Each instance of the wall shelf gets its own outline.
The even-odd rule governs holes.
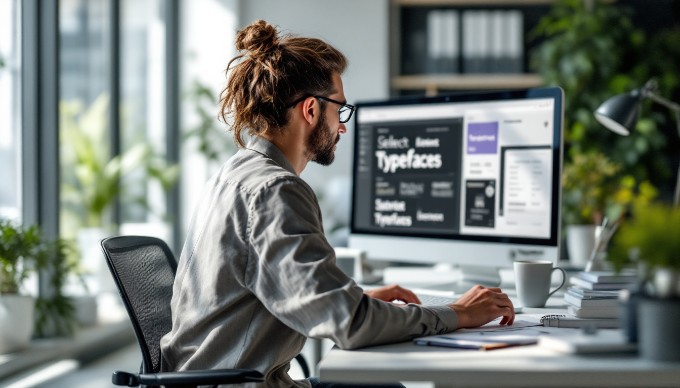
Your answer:
[[[422,7],[451,6],[519,6],[542,5],[549,5],[555,2],[557,0],[493,0],[489,1],[485,0],[393,0],[393,4],[397,6],[407,7]]]
[[[467,11],[485,12],[486,22],[491,23],[491,17],[508,17],[509,12],[522,15],[520,20],[521,36],[525,37],[541,16],[545,13],[556,0],[391,0],[390,33],[390,82],[391,94],[395,96],[418,93],[433,95],[447,91],[464,90],[517,89],[541,86],[543,83],[539,75],[527,72],[528,55],[533,45],[525,40],[520,45],[519,56],[512,56],[513,65],[507,66],[507,51],[502,51],[506,62],[489,62],[489,45],[487,51],[486,64],[480,69],[467,70],[464,65],[464,34],[463,17]],[[429,17],[434,10],[441,14],[450,10],[455,12],[457,21],[456,45],[457,55],[453,57],[454,64],[451,73],[440,69],[433,70],[428,43],[428,29]],[[495,27],[507,28],[507,18],[499,24],[495,20]]]
[[[393,89],[404,90],[425,90],[427,95],[435,95],[442,90],[460,90],[483,89],[509,89],[534,87],[542,85],[542,79],[537,74],[459,74],[457,75],[403,75],[393,77],[391,85]]]

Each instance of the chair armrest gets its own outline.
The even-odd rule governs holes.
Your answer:
[[[259,372],[255,370],[245,369],[216,369],[214,370],[196,370],[176,372],[145,373],[139,374],[117,371],[112,374],[112,384],[120,386],[159,385],[169,386],[184,385],[208,385],[227,384],[251,382],[260,382],[264,380],[264,376]]]

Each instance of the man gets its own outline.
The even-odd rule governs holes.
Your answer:
[[[221,116],[230,121],[236,142],[241,148],[209,182],[191,223],[179,263],[172,299],[173,329],[161,340],[163,370],[186,370],[204,368],[253,368],[265,374],[266,386],[311,386],[311,381],[292,381],[287,373],[290,362],[302,348],[307,337],[332,339],[339,347],[347,349],[393,342],[480,325],[502,316],[501,324],[512,324],[514,317],[512,302],[499,289],[475,287],[450,306],[422,307],[412,292],[396,285],[365,292],[335,265],[334,251],[325,238],[320,211],[314,192],[299,176],[310,160],[328,166],[333,160],[336,146],[355,108],[346,102],[341,76],[347,65],[345,56],[322,40],[291,36],[279,37],[276,27],[259,20],[237,33],[236,46],[242,53],[228,64],[228,83],[221,95]],[[243,142],[242,131],[247,130],[251,138],[247,145]],[[389,303],[396,300],[407,304]]]

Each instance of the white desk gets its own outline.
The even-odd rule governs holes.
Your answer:
[[[488,351],[476,351],[417,345],[408,342],[397,344],[379,346],[350,351],[333,348],[319,364],[320,378],[324,381],[355,382],[361,383],[432,381],[436,387],[658,387],[680,387],[680,363],[659,363],[640,359],[637,354],[575,355],[564,354],[536,346],[525,346]],[[564,312],[566,307],[563,298],[563,289],[548,300],[546,309],[525,309],[524,314],[548,314]],[[515,303],[514,284],[506,284],[503,288]]]
[[[408,342],[397,344],[379,346],[350,351],[333,348],[323,359],[319,365],[320,378],[324,381],[357,382],[365,383],[432,381],[436,387],[658,387],[680,387],[680,363],[657,363],[641,359],[635,354],[579,355],[564,354],[536,346],[525,346],[489,351],[476,351],[417,345]],[[545,309],[525,308],[524,314],[549,314],[565,312],[565,305],[561,291],[549,299]],[[515,298],[513,285],[505,285],[504,289],[511,298]],[[518,314],[516,319],[521,319],[522,315]]]
[[[680,363],[655,363],[638,358],[636,354],[631,354],[588,356],[566,355],[536,346],[527,346],[489,351],[474,351],[415,345],[409,342],[348,351],[333,348],[320,363],[320,378],[325,381],[361,382],[430,381],[437,387],[650,387],[680,387]]]

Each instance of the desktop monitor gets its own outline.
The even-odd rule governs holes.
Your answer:
[[[465,280],[493,284],[500,283],[499,269],[511,267],[514,260],[557,260],[559,254],[560,204],[560,183],[562,152],[563,92],[558,86],[508,91],[460,93],[434,97],[422,97],[358,103],[355,118],[352,201],[349,247],[364,250],[368,259],[410,263],[449,264],[461,267]]]

